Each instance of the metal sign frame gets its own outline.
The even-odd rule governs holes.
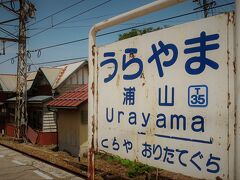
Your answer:
[[[240,86],[240,2],[239,0],[235,0],[235,24],[235,35],[234,33],[235,45],[234,49],[235,51],[235,119],[235,130],[234,128],[235,136],[235,156],[234,160],[235,160],[234,174],[233,178],[238,179],[240,179],[240,171],[238,170],[240,166],[240,122],[240,98],[239,94]]]

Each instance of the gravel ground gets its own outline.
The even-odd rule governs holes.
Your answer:
[[[87,157],[82,157],[79,163],[78,158],[71,156],[69,153],[61,151],[55,151],[58,149],[54,146],[43,146],[33,145],[29,143],[19,143],[14,141],[10,138],[4,137],[0,137],[0,144],[4,145],[21,152],[39,159],[50,163],[63,168],[70,171],[70,172],[78,174],[86,178],[87,176]],[[151,179],[156,179],[157,170],[154,170],[150,173],[146,173],[142,175],[137,176],[133,178],[129,178],[127,174],[128,168],[118,163],[114,162],[110,162],[106,160],[106,155],[97,155],[96,162],[95,161],[96,169],[96,179],[136,179],[140,180]],[[163,170],[158,170],[158,180],[198,180],[195,178],[193,178],[179,174]]]

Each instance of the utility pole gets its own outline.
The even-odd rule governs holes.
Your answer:
[[[26,126],[27,120],[27,68],[26,47],[26,22],[27,18],[26,5],[26,1],[24,0],[19,0],[20,5],[19,18],[19,35],[18,54],[17,75],[17,79],[16,100],[15,116],[16,128],[16,136],[19,140],[24,134]]]
[[[202,0],[193,0],[193,2],[195,2],[200,6],[196,8],[193,10],[197,10],[202,8],[204,12],[204,17],[207,18],[208,16],[209,9],[210,9],[217,4],[216,3],[216,2],[212,0],[211,1],[205,0],[200,1]]]
[[[32,18],[35,14],[35,9],[34,5],[30,3],[25,0],[19,0],[19,7],[20,5],[19,14],[19,35],[18,54],[17,75],[17,79],[16,100],[15,116],[16,130],[16,135],[17,139],[24,137],[27,126],[28,115],[27,114],[27,66],[26,45],[26,22],[28,17]]]
[[[207,0],[203,0],[203,5],[204,15],[205,19],[208,15],[208,9],[207,4]]]
[[[35,16],[35,12],[36,10],[34,5],[27,0],[12,0],[10,1],[0,2],[0,6],[1,6],[12,13],[13,13],[19,17],[6,21],[0,22],[0,24],[2,24],[13,21],[18,20],[19,20],[19,30],[18,37],[10,32],[0,27],[0,31],[1,31],[10,36],[14,38],[8,38],[0,37],[0,38],[3,42],[8,41],[18,42],[18,53],[17,76],[17,86],[16,93],[15,116],[15,126],[16,124],[15,137],[18,139],[24,137],[26,128],[27,128],[27,67],[26,44],[26,24],[28,17],[32,18]],[[15,1],[19,1],[19,9],[20,10],[16,11],[12,8],[4,4],[11,2],[12,3]],[[3,54],[5,54],[5,51],[3,46]]]

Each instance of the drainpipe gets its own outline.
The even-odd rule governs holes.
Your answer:
[[[97,143],[97,114],[98,92],[97,83],[98,85],[97,78],[97,58],[96,39],[96,35],[99,31],[130,20],[140,17],[159,10],[164,9],[177,4],[186,0],[158,0],[146,5],[114,17],[104,21],[97,24],[92,27],[89,33],[89,85],[88,94],[89,92],[88,98],[89,102],[88,107],[89,114],[88,112],[88,144],[89,142],[88,149],[88,179],[94,179],[95,174],[94,153],[98,150]]]

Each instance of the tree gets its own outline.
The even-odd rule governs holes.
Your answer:
[[[129,38],[140,35],[144,34],[158,30],[162,29],[160,27],[156,28],[148,27],[150,28],[144,28],[143,30],[137,29],[133,29],[130,31],[119,35],[118,41],[119,40],[121,40]]]

